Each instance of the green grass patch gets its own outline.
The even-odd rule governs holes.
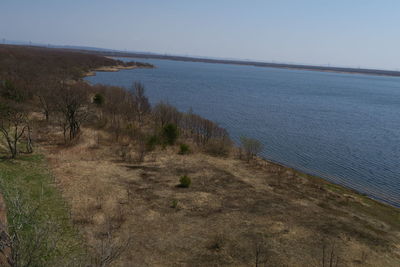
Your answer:
[[[363,204],[355,202],[350,203],[350,206],[355,210],[366,214],[372,218],[375,218],[387,224],[394,229],[400,230],[400,210],[396,208],[389,205],[384,204],[369,198],[365,196],[359,196]]]
[[[394,229],[400,230],[400,209],[394,207],[389,205],[372,199],[366,196],[355,191],[342,186],[331,183],[321,178],[296,171],[296,173],[300,176],[310,180],[313,182],[323,186],[326,190],[337,193],[342,195],[347,194],[352,196],[359,201],[350,201],[346,204],[346,208],[354,211],[352,212],[358,212],[368,217],[379,220],[387,224]]]
[[[333,192],[344,194],[346,193],[350,193],[350,191],[346,189],[341,186],[335,184],[327,183],[325,185],[324,183],[324,188]]]
[[[20,254],[17,259],[19,266],[60,266],[72,265],[77,266],[83,265],[85,252],[78,232],[72,225],[69,214],[69,208],[54,184],[53,178],[42,155],[32,154],[34,155],[20,155],[18,159],[14,160],[0,160],[0,190],[5,200],[7,207],[8,229],[10,236],[16,240],[13,245],[14,251]]]

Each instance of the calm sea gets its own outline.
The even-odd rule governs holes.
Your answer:
[[[391,204],[400,207],[400,78],[281,69],[204,63],[137,59],[137,61],[148,62],[156,65],[156,69],[137,69],[114,72],[98,72],[96,76],[86,78],[88,82],[130,87],[134,81],[140,81],[146,86],[147,94],[153,104],[162,100],[174,105],[182,111],[186,111],[192,108],[195,113],[217,122],[228,130],[233,139],[237,141],[241,135],[255,138],[263,142],[265,148],[262,154],[265,158],[332,181]]]

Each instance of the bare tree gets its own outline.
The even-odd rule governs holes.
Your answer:
[[[114,134],[116,142],[118,142],[120,137],[124,132],[124,129],[126,129],[129,122],[134,120],[135,112],[134,104],[134,99],[132,93],[127,91],[122,88],[116,87],[108,87],[104,88],[101,88],[105,99],[103,107],[104,116],[106,117],[108,122],[108,126]]]
[[[26,197],[22,191],[7,189],[10,186],[5,186],[4,181],[0,181],[0,189],[7,203],[7,210],[9,221],[8,230],[10,243],[6,244],[11,248],[11,255],[10,262],[12,267],[47,266],[61,266],[60,262],[63,261],[66,265],[79,266],[76,261],[80,260],[84,261],[84,258],[80,259],[74,254],[75,257],[69,257],[68,252],[75,250],[77,244],[73,242],[65,242],[64,238],[65,230],[61,223],[53,218],[47,218],[43,220],[40,202],[32,202]],[[40,195],[39,199],[43,198]]]
[[[132,239],[130,234],[124,236],[116,237],[116,231],[121,225],[114,226],[112,222],[113,220],[110,216],[106,216],[104,224],[105,232],[97,244],[93,247],[94,257],[92,260],[93,266],[104,267],[109,266],[119,258],[128,249],[131,244]]]
[[[55,109],[54,104],[55,106],[55,98],[57,95],[60,86],[60,82],[59,81],[56,77],[51,77],[53,78],[45,78],[47,79],[37,81],[34,85],[34,93],[37,99],[38,99],[38,103],[47,122],[48,120],[49,122],[49,117],[51,112]]]
[[[89,100],[88,96],[88,92],[86,89],[87,85],[83,83],[79,83],[72,85],[63,85],[60,91],[56,101],[57,109],[61,116],[59,121],[62,126],[64,134],[64,140],[67,141],[66,135],[67,130],[69,134],[68,140],[72,141],[79,134],[81,125],[87,118],[89,114],[88,105]]]
[[[161,102],[160,101],[153,109],[153,114],[156,124],[157,122],[157,127],[161,128],[165,126],[166,124],[171,123],[178,125],[182,116],[182,114],[173,106],[167,103]]]
[[[26,134],[26,152],[28,153],[32,153],[33,151],[32,140],[31,136],[32,130],[30,125],[28,124],[27,123]]]
[[[28,126],[28,118],[26,112],[22,108],[22,106],[16,104],[12,105],[0,104],[0,131],[3,135],[9,149],[11,156],[11,158],[15,158],[19,152],[18,148],[18,144],[20,140],[23,136]]]
[[[143,117],[146,114],[150,112],[151,108],[150,104],[147,97],[145,95],[145,89],[143,85],[143,84],[136,82],[133,85],[134,97],[136,109],[139,124],[140,123],[142,123]]]
[[[261,142],[255,139],[242,136],[241,138],[240,136],[241,148],[242,149],[243,149],[245,153],[245,157],[247,161],[249,161],[255,157],[263,150],[263,146]]]

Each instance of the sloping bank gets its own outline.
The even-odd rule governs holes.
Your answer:
[[[7,208],[8,231],[12,247],[12,253],[6,246],[0,247],[0,251],[4,251],[3,258],[9,257],[9,261],[15,266],[62,266],[66,265],[79,266],[84,258],[84,252],[79,234],[72,226],[69,215],[69,208],[54,184],[54,180],[46,165],[44,158],[40,155],[23,155],[17,160],[6,160],[0,161],[0,190],[3,195]],[[2,240],[7,242],[6,232],[2,232]],[[0,263],[2,257],[0,252]]]

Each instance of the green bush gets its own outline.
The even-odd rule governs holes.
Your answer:
[[[5,99],[10,100],[17,102],[22,102],[26,100],[26,93],[25,93],[20,89],[17,88],[11,81],[7,80],[6,80],[3,82],[2,83],[0,79],[0,96],[4,97]]]
[[[180,178],[180,182],[179,186],[184,188],[188,188],[191,184],[191,179],[186,175],[185,175]]]
[[[180,149],[179,154],[184,155],[184,154],[188,154],[190,152],[189,145],[185,144],[180,144]]]
[[[169,123],[164,126],[162,130],[162,136],[164,140],[165,143],[169,145],[174,145],[178,137],[178,129],[176,125],[171,123]]]
[[[155,148],[160,142],[159,137],[155,135],[148,137],[147,142],[146,140],[146,145],[147,151],[153,151]]]
[[[98,106],[102,106],[104,104],[104,100],[105,100],[103,95],[99,93],[96,93],[93,98],[93,103]]]
[[[176,209],[178,206],[178,200],[174,199],[171,204],[171,208],[172,208]]]

